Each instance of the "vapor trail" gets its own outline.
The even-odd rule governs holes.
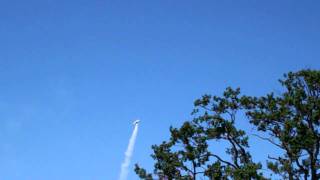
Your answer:
[[[130,164],[131,158],[132,156],[135,143],[138,131],[138,124],[135,124],[133,132],[130,138],[129,143],[127,149],[125,153],[125,158],[122,164],[121,165],[121,170],[119,178],[119,180],[126,180],[127,178],[128,172],[128,168]]]

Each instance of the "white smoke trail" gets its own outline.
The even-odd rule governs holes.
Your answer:
[[[128,172],[128,168],[130,164],[130,161],[132,156],[135,143],[138,131],[138,124],[135,124],[133,132],[130,138],[129,143],[127,149],[125,153],[125,158],[122,164],[121,165],[121,170],[119,180],[126,180],[127,178]]]

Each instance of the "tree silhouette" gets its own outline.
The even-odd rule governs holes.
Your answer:
[[[226,88],[222,96],[205,95],[195,101],[195,107],[192,113],[194,119],[184,122],[180,128],[170,127],[170,139],[152,147],[153,151],[152,157],[155,161],[153,173],[149,173],[138,165],[135,165],[135,172],[140,178],[145,180],[162,179],[172,180],[177,179],[185,180],[206,179],[234,179],[238,180],[255,179],[270,179],[262,173],[262,163],[254,162],[249,151],[249,137],[244,130],[237,127],[236,122],[246,120],[261,133],[256,135],[262,140],[268,142],[270,146],[275,146],[282,150],[283,154],[279,153],[277,157],[270,156],[266,157],[268,167],[273,173],[281,176],[285,179],[310,179],[314,180],[320,178],[319,172],[320,104],[320,71],[312,70],[302,70],[297,72],[288,72],[280,82],[284,88],[284,92],[277,96],[273,93],[259,97],[240,95],[240,89]],[[228,146],[213,150],[209,148],[214,144],[223,143]],[[226,153],[223,157],[215,152],[222,150]],[[246,116],[240,115],[244,113]]]

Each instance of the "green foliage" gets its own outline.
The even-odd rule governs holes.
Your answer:
[[[255,125],[259,131],[267,132],[268,137],[264,138],[273,144],[284,150],[284,155],[277,157],[269,157],[272,161],[268,161],[268,166],[275,174],[280,174],[287,179],[297,179],[304,178],[319,179],[319,166],[320,116],[320,71],[308,70],[303,70],[295,73],[291,72],[284,75],[284,79],[279,82],[285,87],[285,91],[277,97],[272,93],[262,97],[244,97],[248,109],[247,113],[251,123]]]
[[[248,121],[261,133],[266,136],[257,136],[282,150],[285,154],[281,154],[277,157],[266,156],[268,160],[266,166],[275,174],[280,175],[285,179],[319,179],[319,164],[320,98],[320,71],[304,70],[294,73],[290,72],[284,76],[284,79],[280,80],[281,85],[285,87],[285,91],[277,96],[271,93],[261,97],[243,96],[240,95],[240,89],[227,88],[221,96],[204,95],[194,103],[195,107],[192,114],[195,118],[191,121],[187,121],[179,128],[170,127],[171,136],[169,140],[157,145],[152,146],[153,152],[152,157],[155,161],[153,174],[148,173],[142,168],[136,165],[135,171],[140,178],[145,180],[160,179],[168,179],[193,180],[201,178],[208,179],[234,179],[238,180],[261,179],[268,179],[262,173],[262,167],[261,163],[253,161],[249,150],[249,138],[245,131],[238,128],[235,123],[239,121],[239,113],[245,113]],[[215,151],[224,151],[228,158],[223,157],[214,152],[210,149],[210,145],[223,142],[228,146],[224,149],[216,149]],[[246,119],[242,117],[241,120]]]
[[[141,168],[136,164],[135,167],[135,171],[138,176],[142,179],[147,180],[153,180],[152,175],[153,174],[149,174],[146,172],[147,171]]]

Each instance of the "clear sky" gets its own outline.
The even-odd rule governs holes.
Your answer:
[[[201,1],[173,0],[110,1],[106,0],[0,0],[0,180],[114,180],[118,178],[120,167],[133,126],[132,121],[137,118],[141,119],[141,124],[134,153],[133,163],[138,162],[145,167],[152,169],[151,150],[150,146],[168,138],[168,129],[170,125],[178,126],[185,120],[191,118],[190,113],[195,99],[206,93],[219,95],[228,86],[241,87],[243,92],[255,95],[261,95],[267,92],[281,90],[276,80],[286,72],[307,68],[320,69],[320,1],[294,1],[290,0],[276,1],[226,1],[205,0]],[[131,171],[128,180],[138,179]]]

